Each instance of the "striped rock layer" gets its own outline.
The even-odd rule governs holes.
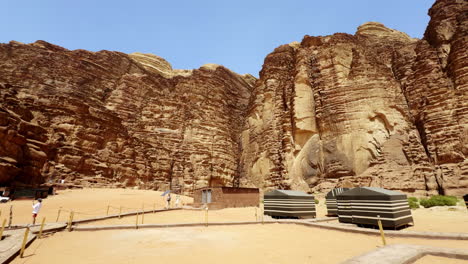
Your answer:
[[[335,187],[354,186],[377,186],[422,195],[435,193],[460,195],[468,192],[468,35],[468,2],[461,0],[438,0],[429,11],[431,18],[423,39],[414,39],[403,33],[373,22],[360,26],[354,35],[341,33],[319,37],[305,36],[302,41],[280,46],[267,56],[251,99],[248,118],[242,133],[243,150],[241,158],[242,180],[267,189],[276,187],[323,192]]]
[[[418,194],[462,194],[468,192],[468,67],[467,16],[468,2],[461,0],[437,0],[429,11],[431,18],[423,39],[413,39],[405,34],[373,22],[360,26],[354,35],[339,33],[329,36],[305,36],[302,41],[280,46],[266,57],[258,80],[249,75],[239,75],[221,66],[209,64],[195,70],[175,70],[162,58],[149,54],[102,51],[69,50],[41,41],[26,45],[13,41],[8,44],[0,44],[0,184],[22,183],[35,184],[62,179],[70,185],[171,189],[187,194],[202,186],[233,186],[256,187],[266,190],[277,188],[310,191],[327,191],[335,187],[356,186],[376,186]]]
[[[250,96],[251,84],[255,78],[236,74],[221,66],[209,65],[191,71],[175,70],[164,59],[148,54],[128,54],[107,51],[93,52],[82,50],[72,51],[41,41],[26,45],[15,42],[0,45],[0,184],[19,183],[34,184],[65,179],[65,184],[84,186],[132,187],[179,191],[188,194],[194,189],[212,184],[231,186],[238,177],[238,167],[240,145],[239,136]]]

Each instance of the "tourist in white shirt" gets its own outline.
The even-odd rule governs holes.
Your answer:
[[[33,200],[33,203],[32,207],[33,209],[32,214],[33,222],[33,226],[35,223],[37,215],[39,212],[41,208],[42,204],[42,200],[40,197],[38,200],[37,198],[37,202],[35,205]]]

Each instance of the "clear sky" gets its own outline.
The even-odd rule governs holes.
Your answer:
[[[337,32],[354,33],[359,25],[368,21],[380,22],[391,28],[405,32],[411,36],[421,38],[429,20],[427,13],[434,0],[290,0],[233,0],[229,1],[215,0],[180,0],[176,1],[134,0],[3,0],[0,18],[0,42],[5,43],[14,40],[26,43],[43,40],[71,49],[85,49],[93,51],[112,50],[128,53],[135,52],[153,53],[168,60],[175,69],[190,69],[197,68],[206,63],[214,63],[221,64],[238,73],[250,73],[257,76],[266,55],[277,46],[295,41],[301,41],[304,35],[328,35]]]

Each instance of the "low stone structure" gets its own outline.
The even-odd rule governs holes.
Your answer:
[[[225,187],[205,187],[194,190],[194,207],[200,207],[206,204],[208,205],[209,209],[220,209],[232,207],[238,207],[259,206],[259,188],[247,188]]]

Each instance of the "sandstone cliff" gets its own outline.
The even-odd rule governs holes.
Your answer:
[[[61,179],[80,185],[171,189],[188,194],[196,188],[208,185],[246,186],[324,191],[334,187],[347,185],[378,186],[419,194],[460,194],[468,192],[468,62],[467,58],[468,2],[461,0],[438,0],[429,11],[431,18],[423,39],[419,40],[375,22],[367,23],[359,27],[354,35],[339,33],[329,36],[305,36],[302,41],[280,46],[267,56],[258,80],[249,75],[239,75],[219,65],[207,64],[195,70],[174,70],[165,59],[150,54],[76,50],[72,51],[41,41],[30,44],[14,42],[0,45],[0,184],[21,183],[34,184]]]
[[[468,191],[467,137],[468,133],[468,62],[467,57],[468,1],[436,1],[430,11],[431,20],[423,40],[413,39],[407,35],[374,22],[367,23],[359,27],[355,35],[338,33],[331,36],[319,37],[305,36],[301,43],[293,43],[279,47],[267,56],[258,82],[254,89],[247,121],[242,134],[243,150],[241,161],[243,182],[267,188],[277,187],[323,191],[341,185],[377,186],[422,194],[431,193],[461,194]]]
[[[211,184],[232,185],[238,175],[240,144],[238,137],[249,98],[253,77],[238,75],[221,66],[213,65],[204,66],[197,70],[173,70],[168,62],[157,56],[145,54],[132,54],[104,51],[94,53],[82,50],[70,51],[42,41],[27,45],[15,42],[0,45],[0,80],[1,86],[0,129],[0,170],[2,183],[18,182],[35,183],[63,178],[68,182],[80,185],[107,186],[138,186],[142,188],[166,189],[170,188],[188,193],[193,189]]]

